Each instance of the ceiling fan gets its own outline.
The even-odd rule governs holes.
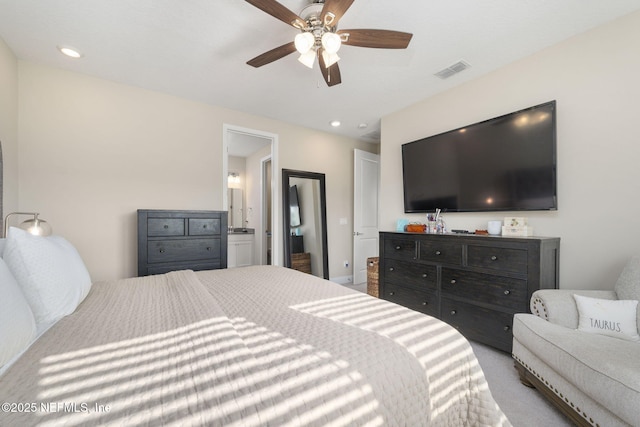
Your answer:
[[[328,86],[333,86],[341,83],[340,71],[337,62],[340,59],[336,53],[342,44],[360,47],[395,49],[406,49],[413,34],[397,31],[374,29],[360,29],[338,30],[337,26],[340,19],[355,0],[313,0],[311,4],[305,7],[299,15],[293,12],[275,0],[245,0],[250,4],[301,31],[293,41],[266,52],[248,61],[247,64],[257,68],[275,61],[297,51],[301,54],[298,60],[311,69],[317,56],[323,77]]]

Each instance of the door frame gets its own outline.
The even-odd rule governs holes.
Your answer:
[[[271,182],[272,200],[280,200],[280,180],[278,170],[278,134],[253,129],[224,123],[223,126],[222,161],[222,192],[223,210],[228,210],[228,199],[227,195],[228,183],[228,154],[231,135],[232,133],[254,136],[271,140],[271,157],[272,177]],[[278,203],[272,203],[271,209],[272,227],[272,265],[282,265],[282,233],[281,229],[282,215]],[[258,253],[262,253],[263,249],[263,239],[258,239],[257,243],[258,249]],[[256,230],[256,232],[260,231],[262,235],[264,230]],[[258,222],[262,228],[262,221]]]

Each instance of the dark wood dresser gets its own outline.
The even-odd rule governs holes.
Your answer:
[[[138,276],[166,273],[170,271],[187,269],[198,270],[218,269],[227,267],[227,227],[228,216],[226,211],[164,210],[138,210]]]
[[[559,277],[559,238],[533,237],[504,237],[458,234],[436,234],[380,232],[379,278],[380,294],[382,298],[441,319],[455,327],[467,338],[510,352],[512,345],[512,329],[514,313],[529,311],[529,301],[534,290],[545,288],[557,288]]]

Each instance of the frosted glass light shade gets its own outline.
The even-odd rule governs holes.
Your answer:
[[[322,51],[323,58],[326,68],[328,68],[339,61],[340,60],[339,56],[335,53],[329,53],[328,51],[324,50]]]
[[[340,36],[335,33],[327,32],[322,35],[322,39],[321,39],[324,50],[328,52],[333,54],[337,53],[341,45],[341,41]]]
[[[303,32],[295,36],[294,42],[296,49],[299,53],[304,54],[308,52],[312,48],[315,43],[315,38],[311,33],[307,32]]]
[[[312,68],[313,66],[316,55],[316,51],[312,49],[310,49],[310,50],[300,56],[298,59],[300,62],[309,68]]]

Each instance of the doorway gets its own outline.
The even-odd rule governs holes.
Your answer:
[[[367,279],[367,258],[378,256],[379,252],[379,223],[378,203],[379,185],[379,155],[356,149],[354,153],[354,195],[353,268],[353,284],[365,283]]]
[[[277,220],[278,216],[277,208],[272,201],[279,198],[277,175],[270,172],[277,169],[278,135],[257,130],[226,124],[223,127],[223,166],[222,170],[223,210],[230,210],[230,198],[227,191],[231,187],[239,187],[242,191],[242,226],[255,230],[254,251],[254,258],[256,264],[269,264],[280,265],[281,253],[281,247],[276,236],[280,235],[280,227]],[[230,184],[230,179],[234,179],[235,183]]]

